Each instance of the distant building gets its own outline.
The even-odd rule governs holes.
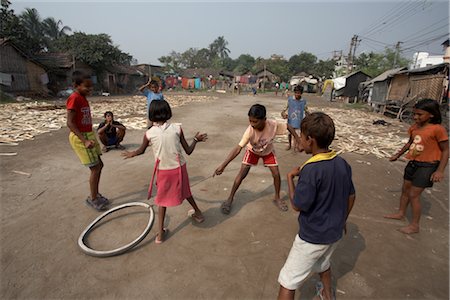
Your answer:
[[[413,56],[412,64],[410,65],[410,69],[415,69],[420,68],[427,67],[440,64],[444,62],[444,56],[442,55],[431,55],[427,52],[415,52]]]

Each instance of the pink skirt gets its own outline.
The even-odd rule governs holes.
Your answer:
[[[180,205],[183,201],[185,199],[192,196],[190,188],[189,179],[187,171],[186,164],[185,164],[180,167],[175,169],[165,170],[157,170],[156,175],[156,181],[157,191],[155,199],[155,204],[159,206],[168,207],[176,206]]]

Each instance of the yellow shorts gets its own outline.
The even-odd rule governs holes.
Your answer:
[[[69,141],[73,149],[79,158],[82,164],[88,167],[92,167],[96,165],[100,162],[101,149],[99,144],[93,131],[87,132],[82,133],[86,139],[95,141],[94,147],[89,149],[85,147],[81,140],[72,132],[70,132]]]

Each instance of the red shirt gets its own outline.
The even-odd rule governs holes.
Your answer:
[[[89,103],[86,98],[77,92],[73,92],[68,98],[66,104],[67,110],[71,110],[75,111],[75,124],[78,129],[82,132],[92,132],[92,120],[91,116]]]

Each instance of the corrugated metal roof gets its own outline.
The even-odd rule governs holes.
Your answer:
[[[392,76],[406,69],[406,67],[402,67],[398,68],[392,69],[386,71],[372,79],[373,80],[367,81],[370,83],[378,82],[383,81]]]

